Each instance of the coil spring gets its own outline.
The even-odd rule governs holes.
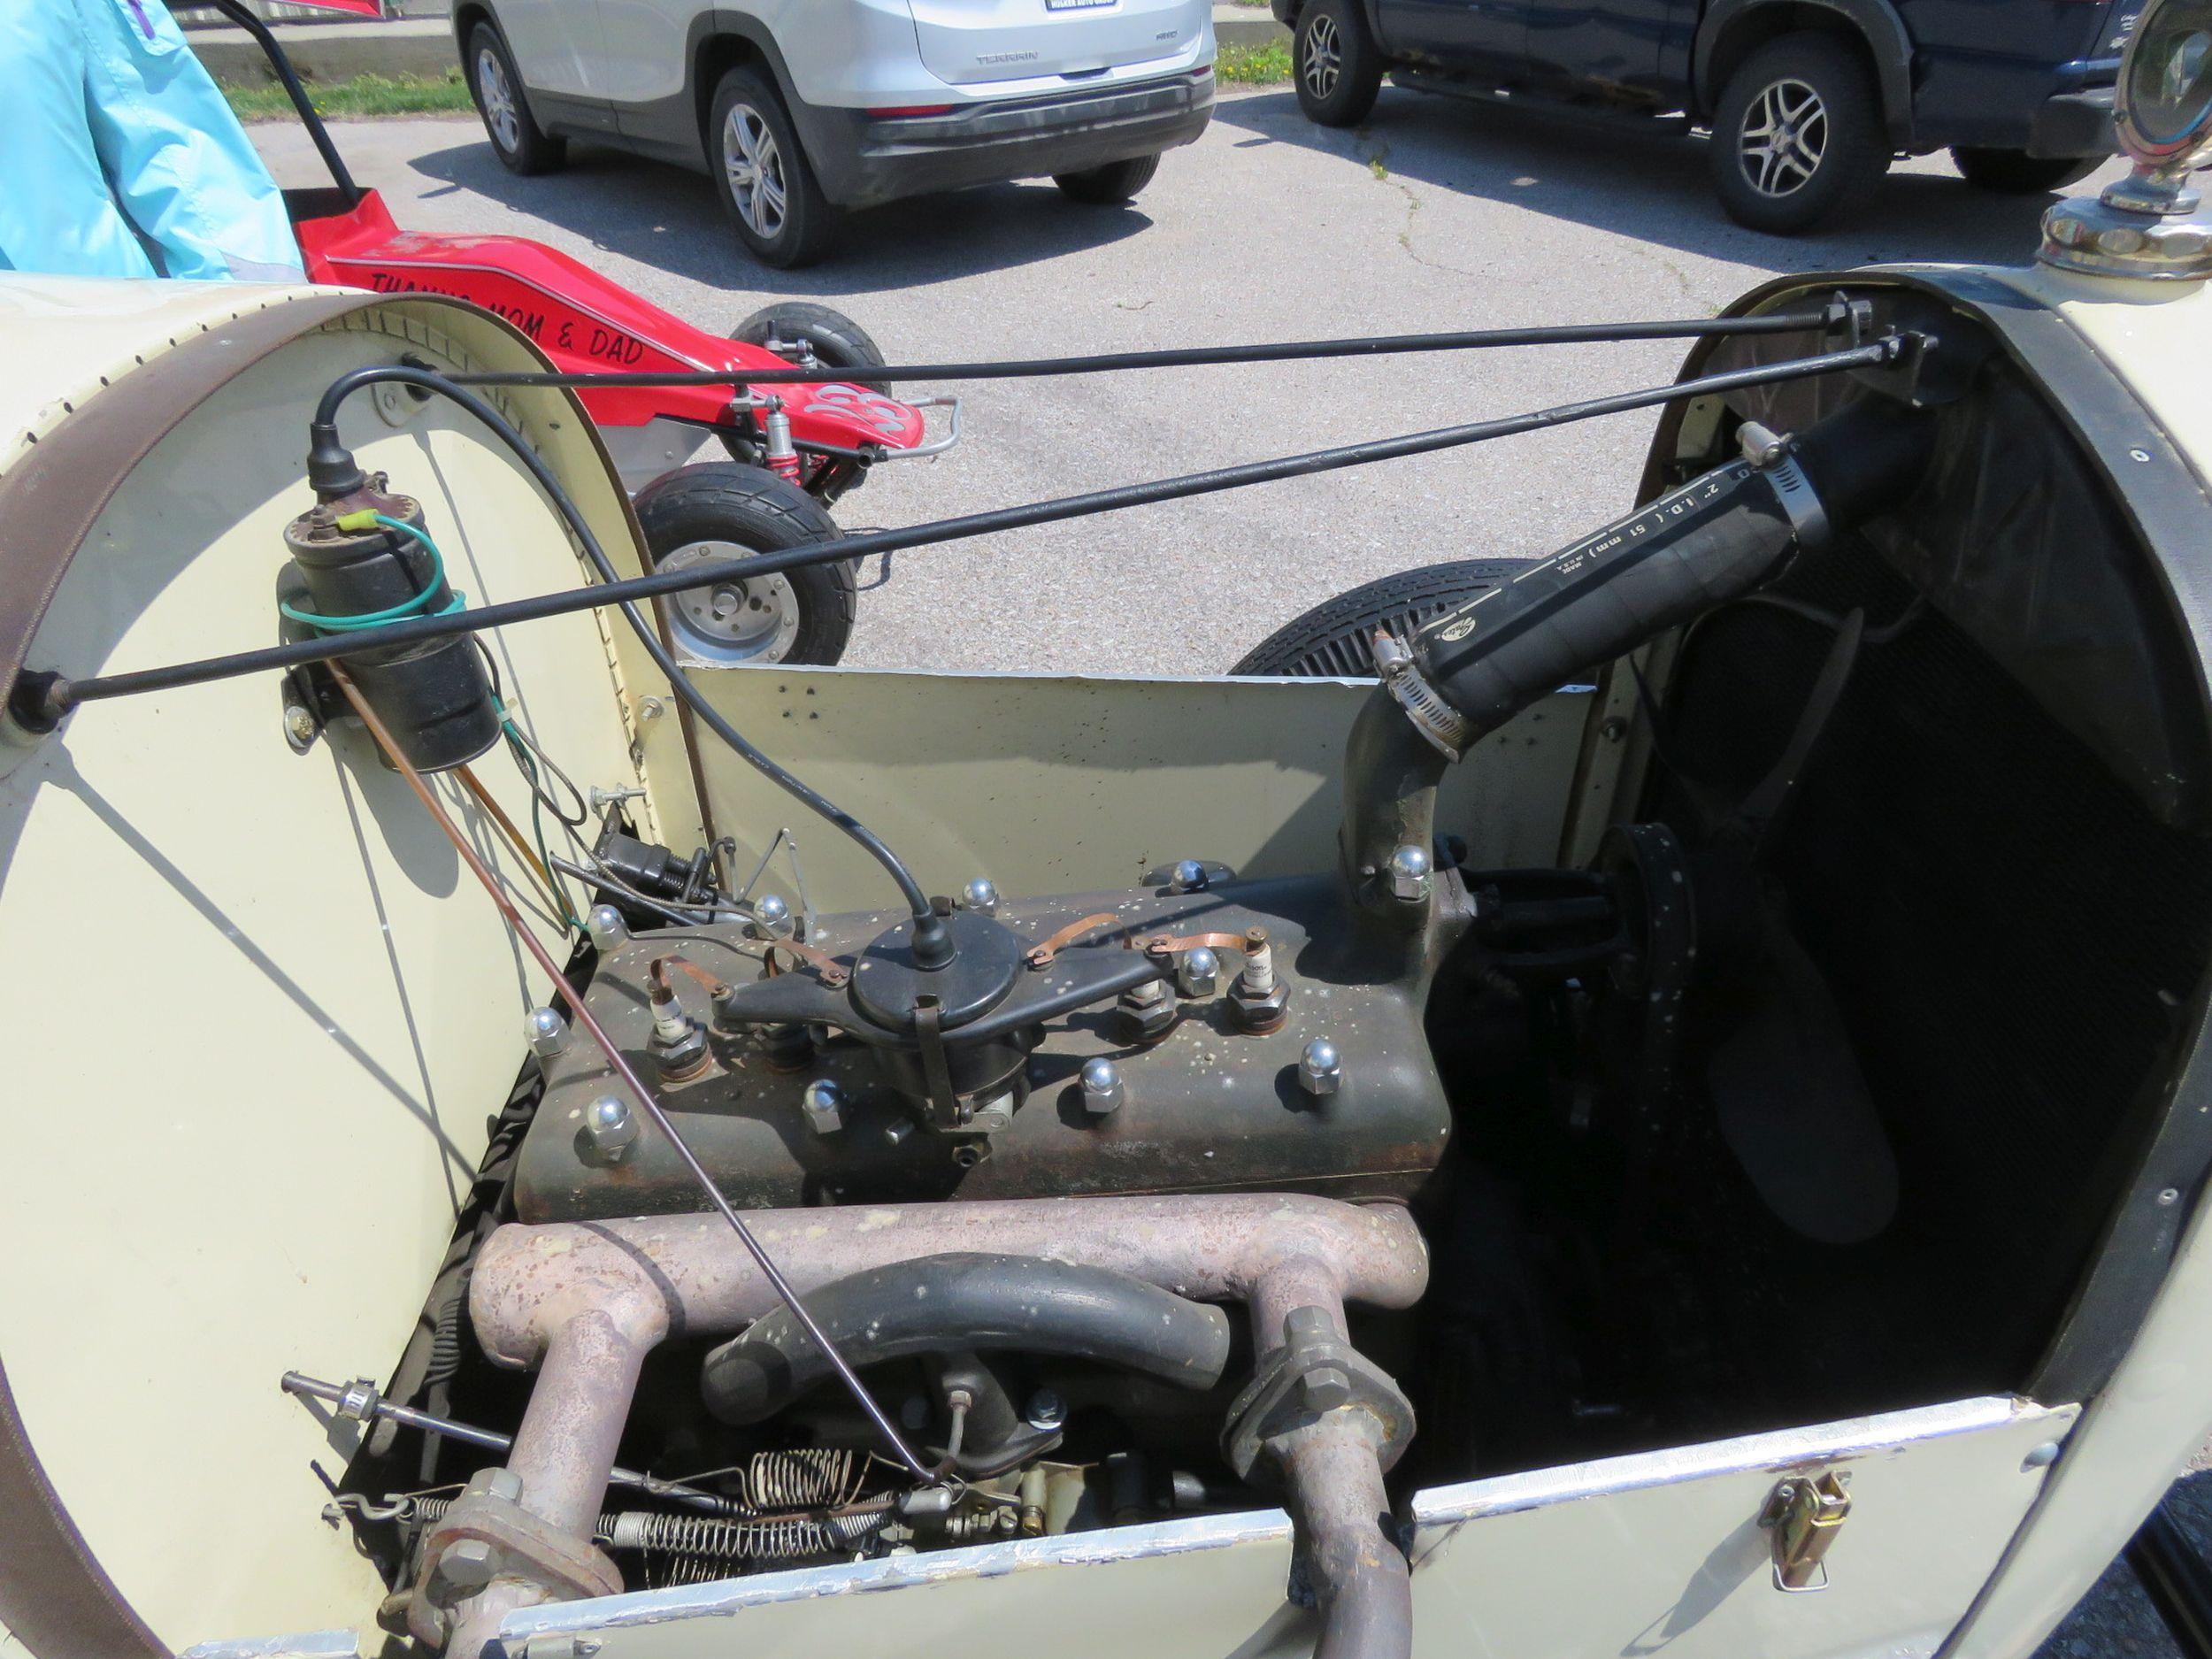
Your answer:
[[[742,1471],[743,1505],[757,1514],[791,1509],[844,1507],[858,1497],[867,1463],[849,1449],[811,1448],[755,1454]]]

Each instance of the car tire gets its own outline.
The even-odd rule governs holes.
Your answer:
[[[671,595],[665,603],[670,632],[681,658],[714,668],[780,664],[834,664],[847,648],[854,622],[857,587],[853,560],[840,560],[784,572],[731,586]],[[633,505],[655,568],[706,558],[773,551],[837,540],[841,533],[825,509],[803,489],[772,474],[733,463],[713,462],[675,469],[639,491]]]
[[[1872,73],[1855,50],[1841,39],[1820,34],[1796,34],[1770,42],[1755,51],[1729,79],[1715,108],[1709,157],[1716,189],[1729,216],[1747,227],[1778,234],[1799,234],[1847,206],[1873,185],[1886,170],[1892,152]]]
[[[2038,158],[2020,150],[1955,146],[1948,152],[1966,182],[1982,189],[2002,194],[2030,195],[2052,193],[2085,180],[2110,157]]]
[[[1385,65],[1380,47],[1369,31],[1359,0],[1310,0],[1300,16],[1293,42],[1293,78],[1299,105],[1310,120],[1328,127],[1356,126],[1371,113],[1381,86]]]
[[[1407,639],[1416,626],[1509,581],[1527,565],[1514,560],[1465,560],[1419,567],[1363,584],[1309,610],[1266,637],[1229,671],[1233,676],[1356,678],[1374,676],[1371,639],[1378,627],[1386,627],[1400,639]]]
[[[776,88],[756,71],[741,65],[725,74],[713,101],[707,140],[713,174],[739,238],[759,262],[779,269],[796,268],[818,261],[833,243],[839,215],[824,195]]]
[[[555,170],[566,161],[566,140],[545,134],[532,114],[513,57],[499,31],[488,23],[480,23],[471,34],[465,73],[472,98],[484,123],[488,137],[497,158],[512,173],[526,176]]]
[[[1119,205],[1133,200],[1156,176],[1162,157],[1156,153],[1053,176],[1053,183],[1073,201],[1094,205]]]
[[[883,367],[887,360],[873,339],[855,321],[832,308],[807,302],[786,301],[766,306],[747,317],[731,334],[732,340],[763,347],[773,341],[804,347],[818,363],[865,388],[888,396],[887,387],[856,377],[869,369]],[[784,353],[795,364],[803,367],[803,359]]]

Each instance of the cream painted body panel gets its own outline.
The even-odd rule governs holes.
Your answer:
[[[2031,1451],[2065,1434],[2073,1413],[1993,1398],[1435,1488],[1416,1495],[1412,1508],[1416,1659],[1573,1659],[1661,1652],[1675,1659],[1743,1659],[1743,1655],[1926,1659],[1994,1563],[2043,1480]],[[1029,1659],[1043,1642],[1071,1659],[1167,1653],[1218,1659],[1304,1655],[1314,1639],[1311,1617],[1282,1600],[1293,1546],[1287,1517],[1276,1511],[1185,1520],[750,1578],[518,1613],[503,1626],[511,1648],[583,1636],[603,1659],[672,1659],[743,1650],[752,1659],[805,1659],[826,1652],[918,1659],[956,1647],[971,1659]],[[1782,1474],[1833,1469],[1848,1472],[1854,1508],[1829,1555],[1830,1589],[1808,1595],[1777,1591],[1759,1512]]]
[[[407,1339],[521,1053],[518,1020],[540,988],[419,806],[351,730],[295,756],[281,737],[278,682],[268,675],[86,707],[0,780],[0,1007],[18,1133],[0,1169],[0,1349],[31,1441],[86,1541],[142,1617],[177,1646],[223,1632],[367,1619],[381,1586],[342,1534],[314,1518],[349,1446],[275,1387],[289,1366],[383,1377]],[[348,367],[411,350],[536,365],[503,324],[452,305],[407,300],[295,342],[225,385],[145,460],[96,524],[35,639],[31,661],[81,672],[150,664],[271,643],[282,524],[309,503],[299,473],[307,413],[319,389]],[[480,602],[573,583],[577,560],[534,484],[442,405],[392,427],[362,396],[348,405],[345,430],[365,461],[421,499],[457,585]],[[588,783],[633,780],[613,677],[593,617],[514,629],[494,642],[518,715]],[[616,546],[628,544],[625,511],[568,399],[536,399],[532,426]],[[516,772],[495,752],[482,774],[512,814],[528,816]],[[480,816],[470,816],[482,848],[518,879]],[[97,397],[129,396],[128,354]]]
[[[1345,737],[1372,682],[936,674],[782,669],[701,671],[694,675],[720,711],[900,849],[931,892],[956,893],[970,876],[987,874],[1006,896],[1125,887],[1180,857],[1217,861],[1250,878],[1273,877],[1334,868]],[[1440,792],[1439,825],[1466,836],[1478,867],[1552,861],[1592,699],[1588,687],[1569,687],[1525,711],[1447,773]],[[798,836],[809,899],[822,911],[880,908],[895,898],[876,863],[709,739],[698,757],[716,833],[735,838],[746,872],[784,826]],[[666,715],[645,723],[649,767],[657,773],[681,757],[679,720]],[[780,851],[764,883],[796,901],[789,861]]]

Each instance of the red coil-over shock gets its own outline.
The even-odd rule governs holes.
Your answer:
[[[791,424],[781,398],[768,399],[765,418],[764,462],[770,472],[796,485],[801,482],[801,461],[794,442]]]

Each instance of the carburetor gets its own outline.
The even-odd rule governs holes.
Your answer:
[[[1340,883],[1321,877],[1132,891],[942,909],[959,955],[951,971],[918,972],[908,949],[910,923],[891,912],[826,917],[803,943],[738,921],[639,933],[610,927],[586,1002],[627,1055],[661,1085],[663,1104],[733,1204],[750,1210],[823,1203],[1263,1189],[1371,1199],[1409,1196],[1442,1157],[1451,1115],[1421,1026],[1425,979],[1402,940],[1347,933]],[[577,1220],[694,1210],[697,1187],[662,1137],[635,1134],[608,1065],[591,1044],[563,1041],[557,1016],[540,1010],[532,1028],[548,1086],[518,1160],[514,1201],[526,1221]]]

